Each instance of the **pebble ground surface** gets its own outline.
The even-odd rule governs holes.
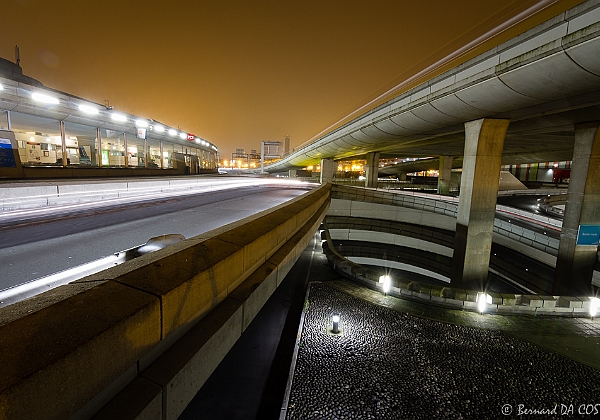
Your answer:
[[[448,324],[413,316],[370,303],[337,290],[324,283],[313,283],[310,290],[285,419],[425,419],[600,418],[600,371],[502,332]],[[340,313],[340,335],[328,333],[333,313]]]

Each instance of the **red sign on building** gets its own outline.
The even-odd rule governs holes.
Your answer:
[[[187,140],[190,141],[194,141],[195,139],[195,135],[193,134],[189,134],[188,132],[187,136]]]

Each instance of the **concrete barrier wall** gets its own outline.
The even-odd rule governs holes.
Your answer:
[[[168,178],[124,180],[110,180],[78,182],[72,180],[66,181],[58,181],[54,180],[46,182],[42,181],[34,184],[24,183],[14,183],[0,184],[0,210],[12,210],[41,207],[63,204],[94,202],[110,199],[139,196],[151,193],[160,193],[179,192],[189,190],[207,190],[221,188],[232,188],[265,184],[265,180],[257,178],[235,177],[202,177]]]
[[[328,210],[331,185],[327,184],[268,211],[174,245],[2,309],[0,313],[0,351],[4,365],[0,370],[0,418],[18,419],[113,418],[119,412],[119,418],[176,418],[216,367],[305,248]]]

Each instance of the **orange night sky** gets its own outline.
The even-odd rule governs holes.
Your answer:
[[[282,140],[289,134],[295,147],[386,90],[537,2],[532,0],[397,0],[239,1],[145,0],[4,0],[2,7],[3,20],[0,41],[0,56],[14,62],[14,46],[19,45],[23,72],[50,87],[100,103],[108,99],[115,109],[156,120],[195,134],[216,144],[225,159],[237,148],[260,149],[261,140]],[[582,1],[568,0],[573,5]]]

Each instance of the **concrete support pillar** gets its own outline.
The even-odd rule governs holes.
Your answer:
[[[97,142],[96,147],[96,153],[97,165],[98,167],[102,166],[102,146],[101,129],[97,127],[96,132],[96,138]]]
[[[378,178],[378,167],[380,152],[371,152],[367,154],[366,167],[366,175],[365,186],[368,188],[377,188]]]
[[[481,119],[465,123],[465,148],[456,228],[451,281],[451,286],[480,291],[485,290],[487,279],[499,182],[502,153],[506,131],[510,120],[490,119]]]
[[[407,173],[405,172],[399,172],[397,175],[397,179],[400,181],[406,181],[407,177]]]
[[[144,137],[144,167],[147,168],[148,168],[148,161],[149,157],[148,148],[148,142],[146,137]]]
[[[452,166],[453,156],[439,156],[439,170],[438,183],[437,194],[448,195],[450,191],[452,171]]]
[[[61,147],[62,165],[63,167],[67,167],[68,163],[68,156],[67,152],[66,141],[65,126],[64,121],[60,120],[60,125]]]
[[[567,295],[588,296],[592,290],[591,283],[598,248],[596,235],[596,245],[585,245],[583,240],[577,245],[578,233],[583,225],[581,233],[588,232],[592,233],[600,228],[600,122],[580,124],[575,126],[575,141],[570,179],[554,278],[553,289],[553,295]]]
[[[124,145],[124,166],[127,168],[129,165],[128,160],[129,162],[128,143],[127,138],[127,134],[125,133],[123,133]]]
[[[163,140],[161,139],[159,144],[160,162],[160,168],[163,169],[164,169],[164,164],[163,147]]]
[[[336,169],[335,163],[333,159],[322,159],[321,162],[320,183],[332,182]]]
[[[265,151],[265,143],[263,142],[261,142],[261,169],[260,173],[263,174],[264,174],[264,169]]]

